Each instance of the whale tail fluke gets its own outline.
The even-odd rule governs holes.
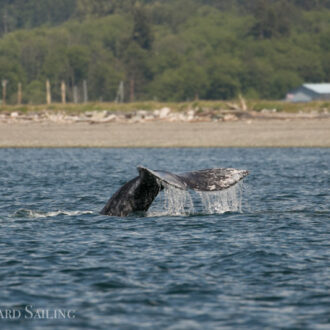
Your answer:
[[[223,190],[229,188],[248,175],[248,171],[228,168],[207,169],[177,174],[159,170],[155,171],[142,166],[138,166],[139,176],[126,183],[111,197],[100,214],[118,216],[126,216],[134,212],[143,211],[147,211],[153,201],[159,192],[166,185],[170,185],[182,190],[186,190],[190,189],[198,191],[214,191]]]
[[[248,171],[244,170],[240,170],[231,168],[227,168],[207,169],[177,174],[165,171],[154,171],[144,167],[138,166],[139,173],[147,172],[155,176],[160,182],[164,182],[177,188],[186,190],[190,189],[198,191],[214,191],[223,190],[229,188],[248,175]]]

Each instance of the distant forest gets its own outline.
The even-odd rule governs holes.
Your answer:
[[[125,101],[136,100],[180,101],[198,99],[232,99],[241,94],[248,98],[273,99],[282,99],[287,91],[305,82],[330,82],[330,0],[139,0],[0,0],[0,80],[7,80],[7,102],[16,103],[18,82],[22,84],[24,103],[45,103],[45,81],[50,79],[53,101],[60,102],[60,81],[66,81],[68,101],[72,101],[74,85],[82,91],[83,80],[87,80],[89,101],[115,101],[120,81],[124,81]]]

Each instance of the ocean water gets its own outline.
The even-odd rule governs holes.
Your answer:
[[[255,149],[0,149],[0,329],[278,329],[330,329],[330,149]],[[168,189],[161,194],[148,213],[122,218],[102,216],[98,213],[112,194],[123,184],[136,175],[136,165],[176,172],[216,167],[232,167],[251,171],[244,182],[226,195],[213,194],[182,193]]]

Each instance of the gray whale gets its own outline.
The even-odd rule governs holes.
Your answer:
[[[142,166],[138,166],[139,175],[122,186],[108,201],[100,213],[104,215],[124,217],[132,213],[142,211],[144,212],[148,210],[153,201],[166,184],[173,186],[179,189],[186,190],[190,189],[198,191],[217,191],[226,189],[234,185],[243,178],[248,175],[248,171],[229,168],[225,168],[207,169],[177,174],[159,170],[155,171]]]

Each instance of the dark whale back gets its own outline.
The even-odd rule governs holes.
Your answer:
[[[167,184],[183,190],[191,189],[199,191],[213,191],[226,189],[235,184],[247,175],[249,171],[228,168],[210,169],[196,171],[179,174],[175,174],[165,171],[154,171],[141,166],[138,168],[139,176],[126,183],[111,197],[100,213],[106,215],[123,217],[135,212],[148,210],[151,204],[159,192]]]
[[[141,173],[140,171],[140,175],[123,185],[109,200],[100,213],[105,215],[116,216],[126,216],[131,213],[141,211],[147,211],[153,201],[159,192],[161,188],[160,184],[157,182],[157,178],[153,176],[148,173]]]

